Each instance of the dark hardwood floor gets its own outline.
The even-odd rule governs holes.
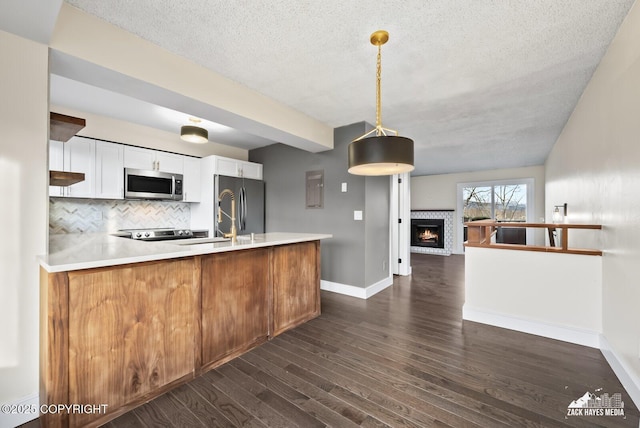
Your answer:
[[[322,312],[321,316],[194,380],[112,421],[107,427],[366,427],[596,427],[638,427],[638,411],[598,350],[461,320],[461,310],[464,299],[464,256],[443,257],[413,254],[413,277],[396,277],[393,286],[366,301],[326,292],[322,292]],[[571,401],[599,389],[610,394],[622,392],[626,417],[567,417],[567,407]]]

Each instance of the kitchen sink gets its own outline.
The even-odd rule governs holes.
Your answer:
[[[211,243],[226,242],[230,241],[230,238],[216,237],[211,238],[194,238],[182,240],[173,241],[172,243],[183,246],[183,245],[187,245],[206,244]]]

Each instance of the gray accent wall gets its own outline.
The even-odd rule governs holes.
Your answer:
[[[281,144],[256,149],[249,151],[249,160],[263,164],[263,175],[265,183],[265,227],[267,232],[303,232],[332,234],[333,238],[322,241],[322,266],[321,279],[328,281],[364,288],[389,277],[389,235],[390,177],[365,177],[348,174],[348,146],[351,141],[372,128],[368,123],[361,122],[334,129],[334,150],[317,153],[312,153]],[[314,170],[324,170],[324,208],[305,208],[306,197],[305,173]],[[363,212],[363,221],[354,221],[354,213],[357,209]],[[347,193],[341,192],[341,183],[347,183]]]

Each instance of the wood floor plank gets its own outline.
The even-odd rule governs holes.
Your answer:
[[[147,428],[147,425],[141,420],[137,417],[135,412],[128,412],[103,426],[106,428]]]
[[[373,391],[351,377],[343,376],[334,364],[323,366],[323,362],[318,363],[312,354],[302,349],[288,344],[281,335],[273,341],[264,345],[266,347],[275,347],[294,363],[321,377],[325,377],[337,385],[331,390],[332,394],[361,409],[370,415],[393,426],[404,426],[411,427],[420,426],[410,419],[414,411],[395,399],[387,398],[381,398]],[[433,426],[435,419],[423,414],[423,423],[427,426]],[[383,385],[378,385],[383,389]]]
[[[640,414],[599,350],[462,320],[462,306],[464,302],[464,256],[447,257],[412,254],[412,276],[394,278],[394,285],[367,300],[322,291],[322,315],[164,395],[110,422],[108,427],[133,427],[137,420],[149,427],[299,427],[471,427],[638,427]],[[599,388],[610,394],[623,393],[626,417],[566,417],[566,410],[570,402]]]
[[[173,391],[171,391],[155,399],[154,404],[158,406],[161,412],[165,415],[167,420],[171,422],[172,426],[179,427],[207,427],[204,423],[195,416],[191,409],[186,407],[176,397]]]
[[[244,383],[225,376],[221,376],[213,383],[231,398],[235,400],[238,404],[249,411],[256,418],[269,427],[280,428],[289,428],[291,425],[290,421],[276,411],[261,400],[256,397],[252,390],[247,389]],[[202,375],[205,377],[210,377],[219,373],[217,369]],[[256,393],[262,392],[263,388]]]
[[[261,353],[255,352],[241,357],[247,361],[287,383],[297,390],[309,396],[314,400],[309,400],[320,404],[327,410],[324,411],[312,403],[306,403],[302,405],[306,409],[314,409],[313,412],[319,415],[316,417],[331,426],[338,426],[347,428],[359,426],[368,416],[364,413],[342,401],[330,395],[327,391],[330,391],[334,385],[318,387],[301,379],[291,372],[271,362],[275,360],[279,360],[277,356],[270,354],[265,349],[260,349]],[[292,366],[285,361],[287,369]]]
[[[363,346],[362,349],[354,350],[342,360],[344,365],[351,365],[351,360],[356,361],[358,357],[368,355],[370,359],[380,362],[388,367],[395,366],[414,366],[418,368],[423,368],[420,363],[428,363],[428,368],[432,368],[440,373],[441,376],[446,376],[452,381],[457,381],[461,383],[470,383],[470,380],[462,381],[456,379],[460,372],[472,377],[475,380],[480,379],[485,380],[493,375],[488,371],[480,371],[477,366],[469,366],[465,368],[465,364],[453,365],[432,359],[427,361],[423,358],[415,353],[411,352],[405,352],[400,348],[393,350],[393,347],[385,346],[375,342],[371,342],[368,346]],[[342,343],[342,349],[340,353],[344,354],[346,350],[350,347],[349,343],[353,342],[353,338],[349,337],[349,341]],[[508,388],[508,380],[500,379],[497,375],[494,381],[500,383],[503,387]],[[322,337],[322,330],[314,330],[310,327],[306,328],[312,331],[312,335],[316,337]],[[299,331],[292,332],[291,336],[296,337],[304,337],[304,329],[299,329]],[[375,353],[380,349],[385,349],[385,353],[392,349],[392,353],[386,356],[380,356]],[[330,338],[335,342],[340,342],[341,338]],[[526,382],[520,382],[521,387],[527,387]],[[339,356],[332,356],[333,359],[340,358]],[[323,334],[331,335],[330,331]],[[317,342],[314,338],[309,340]],[[321,346],[315,349],[321,349]]]
[[[165,414],[161,411],[156,400],[154,400],[139,407],[133,410],[137,417],[142,421],[149,427],[156,427],[163,426],[169,428],[174,426],[167,418]],[[117,419],[111,422],[120,428],[120,425],[116,423]]]
[[[457,394],[450,390],[422,381],[392,367],[388,364],[380,363],[374,359],[368,358],[356,348],[350,348],[351,341],[346,338],[344,343],[339,339],[333,339],[337,343],[342,343],[342,350],[336,354],[341,364],[346,365],[356,370],[375,372],[375,377],[398,390],[421,400],[420,406],[424,408],[435,406],[441,409],[460,416],[468,420],[475,420],[483,426],[508,427],[516,425],[526,426],[526,420],[509,413],[469,399],[463,395]],[[347,352],[346,357],[339,357],[343,352]]]
[[[221,391],[212,383],[202,376],[187,385],[193,391],[203,397],[209,403],[211,407],[208,411],[215,413],[217,417],[221,417],[221,421],[225,419],[231,422],[235,427],[261,426],[265,426],[253,417],[247,410],[242,407],[234,400],[229,397]]]

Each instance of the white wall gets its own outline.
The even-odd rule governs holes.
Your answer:
[[[448,174],[411,177],[411,210],[444,209],[457,209],[457,184],[461,183],[526,178],[533,178],[535,187],[534,210],[534,217],[531,221],[536,221],[545,216],[544,204],[545,198],[544,193],[545,179],[544,166],[529,167]],[[457,225],[461,220],[461,215],[455,211],[454,216],[455,225],[454,230],[454,242],[458,242],[458,230]]]
[[[595,347],[599,347],[598,336],[602,329],[602,321],[600,299],[602,292],[601,272],[602,258],[598,256],[588,256],[539,252],[478,248],[471,247],[466,249],[465,260],[465,293],[464,318],[499,326]]]
[[[0,324],[2,331],[0,338],[0,403],[16,402],[28,396],[35,398],[38,392],[39,327],[39,292],[37,255],[45,253],[47,238],[47,193],[48,189],[47,146],[49,121],[48,114],[48,47],[43,45],[0,31],[0,56],[4,58],[0,83],[0,185],[2,200],[0,208],[0,222],[3,226],[3,236],[0,242]],[[0,426],[13,426],[13,421],[9,415],[0,412]]]
[[[604,338],[612,350],[612,354],[605,354],[615,370],[619,362],[617,373],[636,403],[640,405],[640,202],[635,191],[640,185],[640,5],[636,2],[623,23],[587,87],[546,162],[546,200],[548,205],[568,202],[570,221],[602,223],[603,229],[599,238],[590,239],[589,235],[570,237],[570,246],[583,247],[600,247],[604,250],[602,308]]]

